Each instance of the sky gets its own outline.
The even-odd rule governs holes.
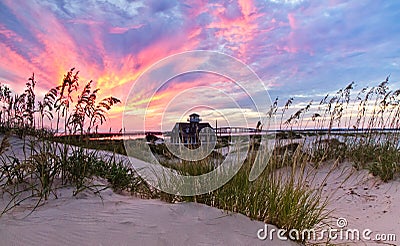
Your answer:
[[[249,100],[235,81],[220,74],[205,72],[192,72],[169,78],[160,72],[158,79],[136,83],[155,64],[168,57],[196,50],[212,51],[228,55],[246,65],[259,77],[260,81],[244,79],[241,83],[256,90],[251,96],[258,103],[263,101],[262,112],[277,95],[282,102],[291,97],[295,97],[295,104],[303,104],[311,100],[318,100],[355,80],[357,89],[369,85],[376,85],[390,75],[390,85],[396,88],[400,88],[400,1],[346,1],[338,0],[318,1],[296,0],[249,0],[213,1],[191,0],[187,1],[163,0],[132,1],[128,0],[58,0],[0,0],[0,83],[9,85],[16,93],[21,93],[28,77],[34,72],[38,82],[36,90],[39,97],[61,82],[64,74],[73,67],[80,71],[80,83],[84,84],[91,79],[100,90],[99,97],[116,96],[124,102],[111,109],[105,128],[121,129],[124,115],[146,116],[145,127],[150,129],[171,128],[176,121],[185,120],[190,112],[200,112],[204,121],[214,122],[217,118],[222,124],[243,125],[241,118],[230,117],[239,111],[244,112],[249,125],[255,125],[258,119],[255,108],[244,103]],[[139,116],[129,123],[129,130],[144,128]],[[183,67],[192,60],[168,64],[167,70],[176,71],[176,66]],[[153,93],[157,95],[151,100],[139,101]]]

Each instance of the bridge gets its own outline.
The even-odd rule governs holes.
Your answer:
[[[223,136],[240,135],[244,135],[249,134],[260,133],[260,131],[255,128],[237,127],[220,127],[213,130],[215,131],[217,136]]]
[[[83,137],[86,138],[114,138],[116,139],[124,137],[129,137],[153,135],[160,136],[171,136],[171,132],[169,131],[164,132],[160,131],[141,131],[129,132],[125,132],[119,131],[121,132],[104,132],[84,134]],[[222,127],[218,128],[213,128],[217,136],[223,137],[224,136],[247,135],[251,135],[257,133],[262,133],[256,129],[257,128],[235,127]],[[81,134],[69,134],[65,135],[60,133],[59,137],[79,137]],[[266,134],[266,130],[261,132]]]

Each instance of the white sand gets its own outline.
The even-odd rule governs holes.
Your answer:
[[[378,177],[374,177],[365,170],[356,171],[351,164],[347,163],[340,163],[329,176],[323,189],[325,195],[331,195],[331,200],[327,208],[334,211],[332,213],[332,221],[323,227],[327,229],[330,227],[338,229],[337,222],[338,217],[347,219],[347,226],[343,228],[344,231],[348,229],[360,231],[360,240],[353,241],[357,245],[400,245],[400,180],[394,180],[387,183],[382,182]],[[324,185],[322,181],[332,167],[333,163],[329,162],[319,169],[315,182],[318,185]],[[396,234],[396,241],[378,241],[374,240],[377,234]],[[369,236],[371,240],[362,237],[362,232],[366,229],[373,231]],[[337,239],[335,243],[342,243],[351,241],[352,240],[341,240]],[[352,172],[354,173],[346,180],[347,175]]]
[[[109,189],[102,192],[102,199],[87,190],[75,197],[72,196],[73,188],[64,188],[57,191],[58,199],[51,198],[43,205],[26,217],[31,209],[30,205],[20,205],[10,212],[0,217],[0,245],[297,245],[293,242],[276,240],[270,241],[262,241],[257,238],[257,231],[264,227],[264,223],[251,220],[243,215],[230,213],[201,204],[187,203],[170,204],[155,200],[148,200],[116,194]],[[9,140],[13,146],[14,152],[7,152],[23,159],[22,143],[20,139],[13,137]],[[0,200],[0,208],[4,207],[7,200],[5,194]],[[277,228],[269,224],[267,228]]]
[[[72,197],[72,189],[65,188],[58,191],[60,199],[51,199],[28,217],[23,218],[30,208],[21,206],[0,218],[0,245],[160,245],[295,245],[295,243],[275,239],[271,241],[260,241],[257,237],[257,231],[265,227],[263,223],[251,220],[242,215],[227,213],[218,209],[199,204],[191,203],[170,204],[155,200],[144,200],[129,196],[118,195],[109,190],[102,192],[103,200],[89,192],[84,192],[77,197]],[[332,213],[332,221],[321,227],[326,229],[330,227],[337,228],[336,218],[346,218],[349,224],[343,229],[356,229],[362,232],[365,228],[372,231],[371,238],[380,233],[389,234],[396,234],[397,241],[392,242],[388,241],[382,242],[365,240],[355,241],[354,245],[400,245],[400,180],[382,183],[379,178],[373,177],[365,170],[354,171],[349,163],[343,163],[333,169],[324,186],[324,194],[333,196],[327,209],[335,209]],[[317,175],[312,184],[323,185],[323,180],[333,164],[325,163],[318,171]],[[11,141],[14,146],[15,154],[21,155],[22,151],[20,140],[12,137]],[[336,244],[349,245],[349,240],[336,240]],[[345,182],[346,175],[353,171],[355,173]],[[4,206],[5,199],[0,199],[0,206]]]
[[[110,191],[103,192],[103,202],[93,194],[85,193],[77,198],[71,198],[71,190],[64,189],[65,196],[56,200],[51,200],[39,208],[32,214],[25,218],[21,218],[28,211],[18,208],[13,212],[0,218],[0,245],[295,245],[295,243],[275,241],[262,241],[257,238],[257,231],[265,225],[261,222],[251,221],[246,216],[224,212],[218,209],[195,203],[168,204],[157,200],[147,200],[116,194]]]

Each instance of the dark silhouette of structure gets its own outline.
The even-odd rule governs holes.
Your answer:
[[[215,136],[212,131],[213,128],[211,126],[208,122],[202,123],[199,115],[195,113],[189,115],[188,122],[177,122],[172,130],[171,139],[171,143],[182,143],[186,145],[194,145],[194,146],[198,145],[202,142],[209,142],[216,141]],[[204,129],[203,134],[199,133]]]

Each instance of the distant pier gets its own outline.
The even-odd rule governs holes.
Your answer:
[[[327,133],[336,134],[359,134],[375,132],[386,132],[384,133],[398,132],[400,129],[385,128],[367,129],[347,129],[343,128],[325,129],[291,129],[293,130],[285,129],[279,130],[275,129],[271,130],[260,130],[255,128],[237,127],[222,127],[218,128],[213,128],[217,137],[236,136],[242,136],[258,134],[261,135],[271,134],[292,133],[308,135],[309,134],[329,134]],[[145,136],[150,135],[160,136],[164,136],[168,137],[171,136],[171,131],[167,131],[163,132],[159,131],[138,131],[134,132],[108,132],[96,133],[84,134],[83,138],[100,138],[121,139],[125,137]],[[67,135],[61,134],[57,137],[82,137],[80,134],[69,134]]]

